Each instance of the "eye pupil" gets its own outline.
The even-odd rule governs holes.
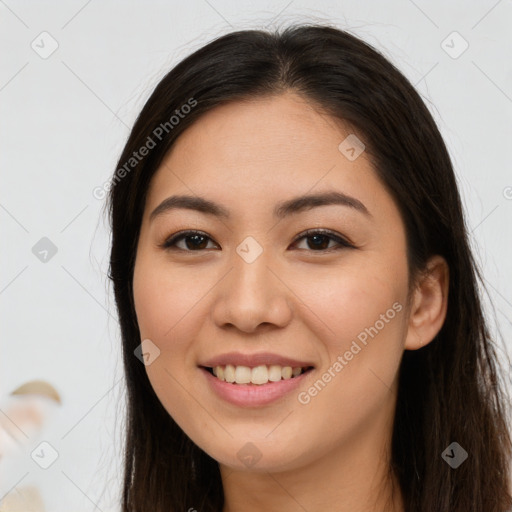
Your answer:
[[[314,234],[316,235],[311,235],[307,238],[312,239],[316,239],[318,242],[318,239],[322,239],[319,244],[315,242],[313,244],[314,247],[318,249],[318,248],[323,249],[327,248],[329,244],[329,239],[330,238],[325,235],[319,234]]]

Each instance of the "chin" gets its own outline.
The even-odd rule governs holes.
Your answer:
[[[277,438],[274,442],[251,439],[249,435],[246,439],[238,441],[234,439],[230,440],[229,446],[225,446],[222,450],[218,445],[211,447],[201,448],[220,464],[235,471],[243,471],[259,473],[262,472],[278,472],[290,470],[297,468],[301,463],[302,453],[297,453],[297,447],[300,443],[293,442],[288,438],[290,444],[286,445]]]

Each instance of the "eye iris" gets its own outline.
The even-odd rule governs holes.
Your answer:
[[[207,245],[206,238],[205,236],[197,234],[193,234],[195,235],[190,235],[186,237],[185,236],[186,244],[188,249],[203,249]],[[192,239],[193,239],[192,246],[188,242]],[[202,239],[202,245],[201,243],[200,239]]]
[[[313,247],[323,249],[327,248],[330,240],[328,236],[321,234],[314,234],[316,235],[311,235],[307,238],[310,240],[315,238],[318,242],[320,238],[320,243],[313,243]]]

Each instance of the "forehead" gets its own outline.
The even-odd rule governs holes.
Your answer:
[[[148,195],[147,209],[152,209],[169,195],[183,193],[217,198],[219,202],[228,203],[248,213],[259,206],[264,207],[286,198],[322,190],[333,189],[358,198],[371,210],[379,194],[384,194],[383,200],[391,200],[377,177],[364,151],[355,159],[349,160],[338,147],[352,132],[340,122],[321,112],[304,99],[292,93],[259,98],[222,105],[206,113],[179,137],[153,177]]]
[[[294,164],[305,158],[308,162],[329,159],[334,163],[339,154],[338,145],[342,139],[343,133],[331,117],[320,113],[307,101],[293,93],[287,93],[226,104],[209,111],[179,137],[168,156],[168,160],[172,159],[173,154],[180,153],[180,158],[187,157],[195,162],[203,164],[215,158],[215,164],[230,166],[235,164],[239,170],[252,169],[262,164],[279,164],[285,168],[288,161]]]

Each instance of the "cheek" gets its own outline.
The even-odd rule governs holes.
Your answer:
[[[396,271],[391,272],[378,265],[363,264],[346,272],[331,271],[327,276],[307,275],[294,281],[294,291],[310,311],[303,318],[310,318],[310,328],[319,335],[320,339],[329,340],[326,344],[331,356],[347,349],[346,343],[358,338],[363,344],[366,338],[371,339],[373,335],[391,342],[397,339],[397,334],[401,332],[403,315],[399,310],[404,311],[407,288],[407,269],[399,267]],[[382,340],[378,346],[386,345]]]
[[[133,286],[134,300],[137,319],[142,338],[148,338],[158,340],[161,345],[160,349],[166,349],[172,342],[174,350],[179,348],[178,340],[190,339],[190,336],[176,336],[177,332],[182,331],[186,327],[190,328],[189,320],[205,292],[206,283],[198,277],[198,273],[172,266],[159,258],[151,257],[146,257],[142,254],[137,260],[134,271]]]
[[[135,309],[140,332],[141,340],[150,339],[161,351],[155,363],[145,367],[148,375],[156,387],[172,380],[171,374],[181,380],[191,368],[195,370],[196,360],[195,343],[200,337],[200,331],[209,314],[209,310],[205,294],[215,283],[215,278],[210,271],[208,278],[205,272],[199,272],[191,267],[187,268],[171,264],[162,256],[142,252],[138,257],[134,268],[133,287]]]
[[[300,389],[297,398],[297,409],[305,420],[301,425],[307,436],[319,431],[323,431],[321,445],[327,449],[340,438],[352,439],[369,425],[378,425],[392,408],[397,373],[403,351],[403,341],[405,337],[404,302],[406,281],[398,275],[383,278],[381,272],[373,272],[367,267],[363,272],[330,280],[329,286],[317,286],[314,293],[307,293],[307,282],[299,292],[308,306],[316,315],[309,314],[309,330],[319,336],[324,354],[321,368],[318,372],[316,378]]]
[[[196,416],[189,414],[195,404],[187,384],[191,376],[189,361],[192,355],[193,340],[197,338],[198,322],[194,322],[194,318],[199,312],[198,304],[205,291],[195,281],[190,272],[185,272],[170,268],[155,257],[147,258],[142,255],[138,259],[134,269],[133,288],[135,308],[142,341],[149,338],[159,349],[159,354],[150,365],[145,367],[151,385],[162,405],[184,431],[191,433],[206,427],[203,420],[199,426]]]
[[[318,377],[322,380],[314,389],[305,389],[305,401],[312,399],[323,404],[324,412],[329,410],[328,403],[343,398],[346,406],[353,410],[351,414],[365,403],[370,407],[375,406],[393,385],[401,359],[406,332],[405,303],[407,288],[407,266],[398,266],[392,271],[383,264],[374,264],[351,269],[350,273],[346,272],[332,273],[328,280],[314,285],[313,278],[297,281],[297,294],[309,308],[302,318],[307,324],[307,328],[320,341],[323,354],[322,367]]]

